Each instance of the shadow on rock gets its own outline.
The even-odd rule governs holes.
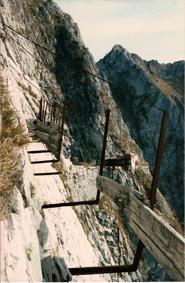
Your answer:
[[[42,267],[43,278],[45,282],[68,282],[72,280],[72,276],[63,258],[53,257],[49,256],[42,259],[41,263]]]

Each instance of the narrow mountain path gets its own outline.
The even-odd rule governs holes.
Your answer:
[[[40,225],[39,230],[41,235],[39,235],[41,260],[50,255],[52,256],[63,257],[68,267],[75,267],[91,265],[98,265],[99,262],[90,243],[74,210],[69,207],[48,209],[43,211],[43,221],[38,211],[43,203],[52,203],[66,200],[67,194],[62,181],[58,175],[49,176],[33,176],[34,189],[36,192],[36,196],[40,198],[35,200],[34,207],[30,208],[34,211],[34,218],[33,222],[39,222],[35,225]],[[37,97],[38,102],[39,101],[42,91],[37,82],[24,74],[8,57],[8,61],[9,67],[4,74],[8,79],[8,85],[12,103],[18,114],[19,114],[20,120],[27,129],[28,126],[31,137],[34,133],[34,129],[33,120],[37,118],[33,109],[35,109],[38,113],[38,106],[36,107],[35,102],[28,99],[23,90],[27,90],[32,89]],[[50,172],[57,171],[52,167],[52,163],[46,163],[44,164],[28,164],[26,175],[28,174],[32,179],[32,173],[43,172]],[[112,281],[109,276],[94,275],[92,276],[79,276],[73,277],[73,281],[87,282],[88,281]],[[34,141],[32,136],[32,141],[27,147],[27,151],[36,150],[47,150],[46,146],[43,142]],[[43,154],[29,154],[30,161],[52,159],[54,158],[52,154],[41,153]],[[37,236],[35,232],[35,238],[34,239],[32,234],[32,244]],[[20,231],[15,227],[17,235]],[[23,281],[27,281],[26,275]],[[38,256],[36,261],[39,262]],[[39,278],[38,276],[34,278]]]
[[[99,263],[91,245],[87,238],[76,214],[73,208],[69,207],[65,207],[63,208],[55,208],[43,210],[45,221],[48,228],[48,236],[45,235],[45,241],[42,248],[41,257],[43,258],[49,255],[59,257],[63,257],[68,267],[74,267],[98,265]],[[67,194],[62,181],[58,175],[51,175],[49,176],[34,176],[34,183],[42,196],[44,203],[54,203],[67,201]],[[52,163],[46,163],[44,164],[32,164],[33,170],[35,172],[57,172],[52,166]],[[73,277],[73,281],[79,281],[83,282],[92,281],[105,281],[105,277],[98,275],[93,275],[89,276],[77,276]],[[50,153],[39,153],[37,154],[29,154],[30,161],[35,161],[52,159],[55,157]],[[46,146],[40,142],[36,142],[30,144],[27,148],[28,151],[33,150],[45,150]]]

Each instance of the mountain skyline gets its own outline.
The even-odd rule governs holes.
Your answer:
[[[180,0],[170,0],[168,1],[164,0],[148,1],[144,0],[140,1],[136,0],[132,1],[123,0],[125,1],[115,1],[111,0],[107,1],[101,0],[88,1],[82,0],[55,0],[55,1],[63,11],[70,14],[79,27],[85,44],[93,55],[96,61],[104,57],[115,44],[120,44],[132,53],[136,53],[146,60],[156,59],[161,63],[165,63],[172,62],[184,59],[184,1]]]

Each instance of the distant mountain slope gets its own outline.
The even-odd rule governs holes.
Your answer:
[[[157,61],[153,60],[149,61],[145,61],[146,65],[149,69],[151,73],[155,74],[160,78],[168,82],[175,90],[181,94],[183,94],[184,90],[184,62],[183,60],[172,63],[165,64],[161,64]]]
[[[183,150],[184,139],[183,124],[183,88],[184,66],[184,61],[179,61],[172,64],[161,64],[156,61],[145,61],[135,54],[130,53],[120,45],[116,45],[104,58],[96,64],[102,74],[111,82],[110,87],[112,91],[112,95],[130,131],[132,137],[143,151],[145,159],[149,162],[151,171],[153,170],[162,114],[156,107],[169,111],[170,115],[165,151],[162,163],[160,182],[160,190],[162,191],[172,207],[183,222],[183,208],[184,204],[183,193],[183,175],[184,171],[183,158],[184,151]]]

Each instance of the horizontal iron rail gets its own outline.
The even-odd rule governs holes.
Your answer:
[[[95,274],[116,273],[131,272],[135,272],[137,269],[142,256],[143,248],[144,250],[144,245],[141,240],[139,240],[134,258],[133,263],[129,265],[125,265],[109,266],[99,266],[85,267],[73,268],[69,268],[70,273],[73,275],[84,275]]]
[[[59,175],[63,173],[61,172],[57,172],[59,171],[55,172],[42,172],[34,173],[34,176],[42,176],[55,175]]]
[[[31,151],[31,150],[26,152],[29,154],[33,154],[42,153],[51,153],[51,151],[49,150],[35,150]]]
[[[62,203],[48,204],[44,204],[42,207],[42,209],[54,208],[61,207],[78,206],[83,205],[94,205],[98,204],[97,200],[96,199],[94,200],[84,201],[70,202]]]
[[[119,159],[121,160],[105,160],[104,165],[105,166],[121,166],[125,165],[125,160],[123,159]]]
[[[82,275],[97,274],[114,273],[131,272],[133,271],[133,267],[128,265],[129,266],[125,265],[127,266],[103,266],[85,267],[73,268],[69,268],[70,273],[73,275]]]
[[[29,163],[33,164],[37,164],[48,163],[52,163],[59,162],[59,160],[57,159],[53,159],[49,160],[45,160],[37,161],[32,161]]]

